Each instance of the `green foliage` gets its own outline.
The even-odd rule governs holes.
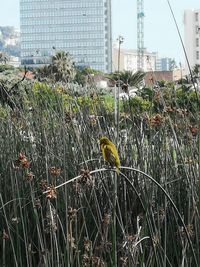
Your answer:
[[[6,64],[0,64],[0,73],[1,73],[7,70],[14,70],[14,67],[10,65]]]
[[[145,74],[144,72],[140,71],[138,71],[134,73],[131,71],[124,71],[119,73],[117,72],[116,72],[110,75],[110,78],[118,82],[119,79],[122,86],[124,85],[137,87],[141,87],[140,86],[144,78]]]
[[[50,69],[48,65],[45,65],[45,66],[34,69],[33,70],[34,73],[36,78],[41,81],[47,80],[50,76]]]
[[[7,118],[9,114],[9,110],[6,108],[0,105],[0,118],[2,119],[6,119]]]
[[[79,68],[76,69],[76,74],[73,81],[78,84],[84,86],[87,84],[88,77],[91,75],[95,75],[102,74],[102,72],[96,70],[89,67],[86,67],[81,69]]]
[[[70,54],[63,51],[59,51],[61,52],[57,52],[52,58],[52,64],[50,64],[50,74],[56,82],[61,81],[65,82],[69,82],[74,79],[75,73],[74,65],[73,63]]]
[[[36,107],[33,108],[37,108],[38,107],[45,110],[49,108],[53,110],[57,110],[58,106],[59,98],[62,97],[58,93],[55,87],[54,90],[51,86],[45,83],[34,83],[33,88],[33,95],[35,99],[34,100],[33,104],[36,104]]]
[[[40,80],[46,80],[47,78],[51,80],[53,82],[62,82],[66,83],[71,82],[74,78],[76,73],[75,71],[74,64],[72,61],[71,56],[67,53],[63,51],[59,51],[53,56],[52,57],[52,62],[50,65],[39,68],[35,71],[36,75],[36,77]]]
[[[102,72],[91,68],[90,67],[86,67],[82,69],[82,73],[85,75],[92,74],[97,75],[98,74],[102,74]]]
[[[197,94],[193,91],[186,91],[184,87],[183,88],[179,88],[176,92],[176,103],[177,103],[179,107],[187,107],[188,110],[192,112],[200,111],[199,100],[197,99],[197,95],[200,97],[200,93],[197,93]]]
[[[187,92],[182,88],[176,89],[170,85],[157,89],[145,88],[138,91],[138,96],[120,102],[119,120],[116,122],[114,111],[114,97],[110,94],[99,94],[95,91],[89,91],[76,84],[42,82],[27,80],[20,81],[18,75],[1,75],[1,81],[17,107],[12,109],[5,105],[0,106],[0,145],[1,149],[0,162],[0,234],[2,241],[0,245],[0,260],[3,266],[72,266],[76,267],[89,266],[113,266],[112,252],[117,254],[117,266],[181,266],[188,267],[200,265],[199,188],[199,120],[199,107],[195,92],[191,91]],[[123,172],[116,177],[111,167],[104,169],[105,164],[101,155],[98,140],[101,135],[108,136],[118,147]],[[55,190],[54,186],[60,185],[66,183]],[[117,128],[120,133],[116,140]]]
[[[197,64],[193,67],[192,72],[195,77],[199,77],[200,73],[200,64]]]
[[[76,74],[74,78],[74,82],[79,84],[80,85],[84,86],[86,83],[86,76],[82,71],[78,70],[77,69]]]
[[[130,99],[126,101],[126,105],[125,109],[127,112],[130,108],[132,112],[138,114],[138,113],[142,113],[150,110],[150,109],[152,105],[150,101],[148,100],[146,100],[139,96],[134,96],[136,97],[130,98]]]
[[[106,111],[107,110],[109,112],[113,112],[114,110],[114,98],[112,96],[108,95],[105,95],[101,97],[103,105]]]
[[[157,82],[157,83],[159,87],[159,88],[163,88],[166,87],[167,82],[164,80],[160,80],[158,81]]]
[[[143,88],[139,90],[137,94],[143,98],[145,100],[147,100],[152,101],[153,99],[154,92],[152,88],[148,87],[143,87]]]
[[[4,70],[0,75],[0,103],[8,106],[12,109],[21,109],[25,108],[28,96],[28,94],[30,87],[32,90],[31,81],[28,81],[22,77],[20,69],[15,69],[9,68],[8,70]]]

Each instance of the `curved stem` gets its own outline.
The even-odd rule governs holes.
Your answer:
[[[154,178],[142,171],[135,168],[122,166],[121,165],[120,169],[123,169],[137,172],[143,175],[153,182],[153,183],[157,185],[159,189],[163,192],[173,207],[179,218],[181,222],[187,237],[188,241],[190,245],[195,262],[196,266],[198,266],[197,260],[192,243],[191,239],[188,232],[187,228],[179,211],[174,202],[170,196],[166,191]],[[78,179],[81,178],[81,175],[79,175],[55,187],[55,189],[57,189]],[[112,171],[116,172],[116,169],[109,169],[104,168],[100,169],[94,170],[90,172],[90,175],[101,172]],[[125,179],[132,185],[131,181],[127,178]],[[44,192],[42,193],[44,194],[49,192],[48,190]],[[123,173],[120,172],[123,176],[124,177]]]

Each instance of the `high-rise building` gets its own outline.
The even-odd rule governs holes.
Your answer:
[[[184,24],[185,42],[185,46],[187,54],[188,59],[191,67],[193,67],[197,64],[200,64],[200,9],[195,9],[197,10],[186,10],[184,13]],[[187,70],[187,65],[186,68]]]
[[[174,59],[166,57],[160,58],[162,57],[158,57],[156,60],[156,70],[159,71],[170,71],[174,69],[175,67],[176,69],[176,64]]]
[[[50,63],[50,58],[58,51],[63,50],[71,54],[76,65],[81,67],[86,66],[105,72],[111,72],[112,51],[111,30],[111,0],[20,0],[20,16],[21,38],[21,65],[36,66]]]

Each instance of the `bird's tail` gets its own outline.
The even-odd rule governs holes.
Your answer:
[[[118,175],[120,174],[120,170],[119,167],[116,167],[116,171]]]

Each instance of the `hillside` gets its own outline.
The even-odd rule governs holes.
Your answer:
[[[4,26],[6,27],[0,26],[0,51],[4,52],[11,56],[15,56],[19,57],[20,55],[20,34],[18,30],[11,26]]]

